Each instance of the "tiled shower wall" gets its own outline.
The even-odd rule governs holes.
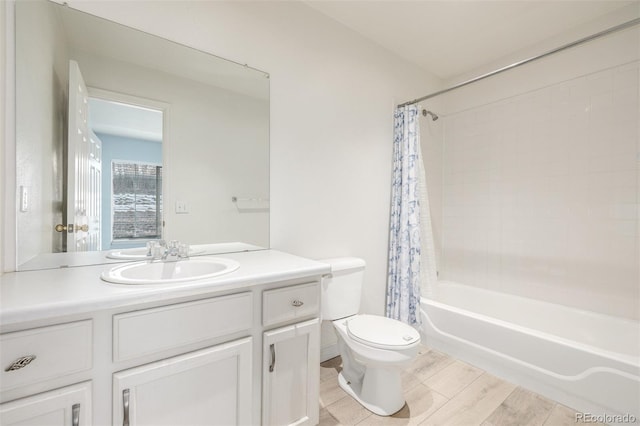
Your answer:
[[[444,120],[443,210],[442,253],[439,278],[608,314],[638,319],[640,298],[639,178],[640,158],[639,62],[634,62],[447,116]]]

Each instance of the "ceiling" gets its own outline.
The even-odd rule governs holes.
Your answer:
[[[636,3],[640,10],[640,1],[619,1],[615,0],[597,1],[571,0],[565,1],[541,0],[535,1],[435,0],[307,0],[306,4],[404,58],[443,79],[448,79],[468,72],[506,56],[560,34],[574,27],[586,23],[622,7]]]
[[[118,102],[105,100],[97,98],[89,98],[89,126],[96,133],[101,133],[128,138],[131,138],[156,142],[162,142],[163,126],[163,115],[162,111]]]

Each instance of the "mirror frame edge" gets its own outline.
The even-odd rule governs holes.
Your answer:
[[[17,271],[17,227],[16,174],[17,170],[16,161],[16,94],[15,87],[16,79],[15,8],[16,0],[5,0],[3,20],[5,25],[4,44],[3,48],[4,58],[3,70],[4,74],[4,94],[5,94],[3,123],[4,127],[4,142],[2,147],[3,167],[2,176],[4,183],[2,190],[3,210],[1,214],[3,223],[2,236],[2,258],[0,262],[2,268],[1,273]]]

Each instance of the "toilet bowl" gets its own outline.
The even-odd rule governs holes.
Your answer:
[[[348,394],[373,413],[383,416],[389,416],[400,410],[405,404],[401,383],[401,372],[417,355],[420,342],[420,334],[412,327],[399,321],[381,316],[358,314],[360,303],[360,292],[363,279],[364,261],[356,258],[340,258],[322,260],[332,266],[332,275],[322,281],[322,304],[323,320],[331,320],[337,335],[338,348],[343,363],[342,370],[338,376],[339,386]]]
[[[338,335],[338,344],[344,367],[338,377],[340,387],[367,409],[380,416],[389,416],[402,409],[405,403],[401,383],[401,373],[416,356],[419,350],[420,336],[415,329],[399,321],[384,317],[369,315],[357,315],[332,322]]]

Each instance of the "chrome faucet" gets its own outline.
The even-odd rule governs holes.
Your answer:
[[[165,250],[161,258],[162,261],[178,261],[180,257],[179,247],[179,243],[177,240],[173,240]]]

